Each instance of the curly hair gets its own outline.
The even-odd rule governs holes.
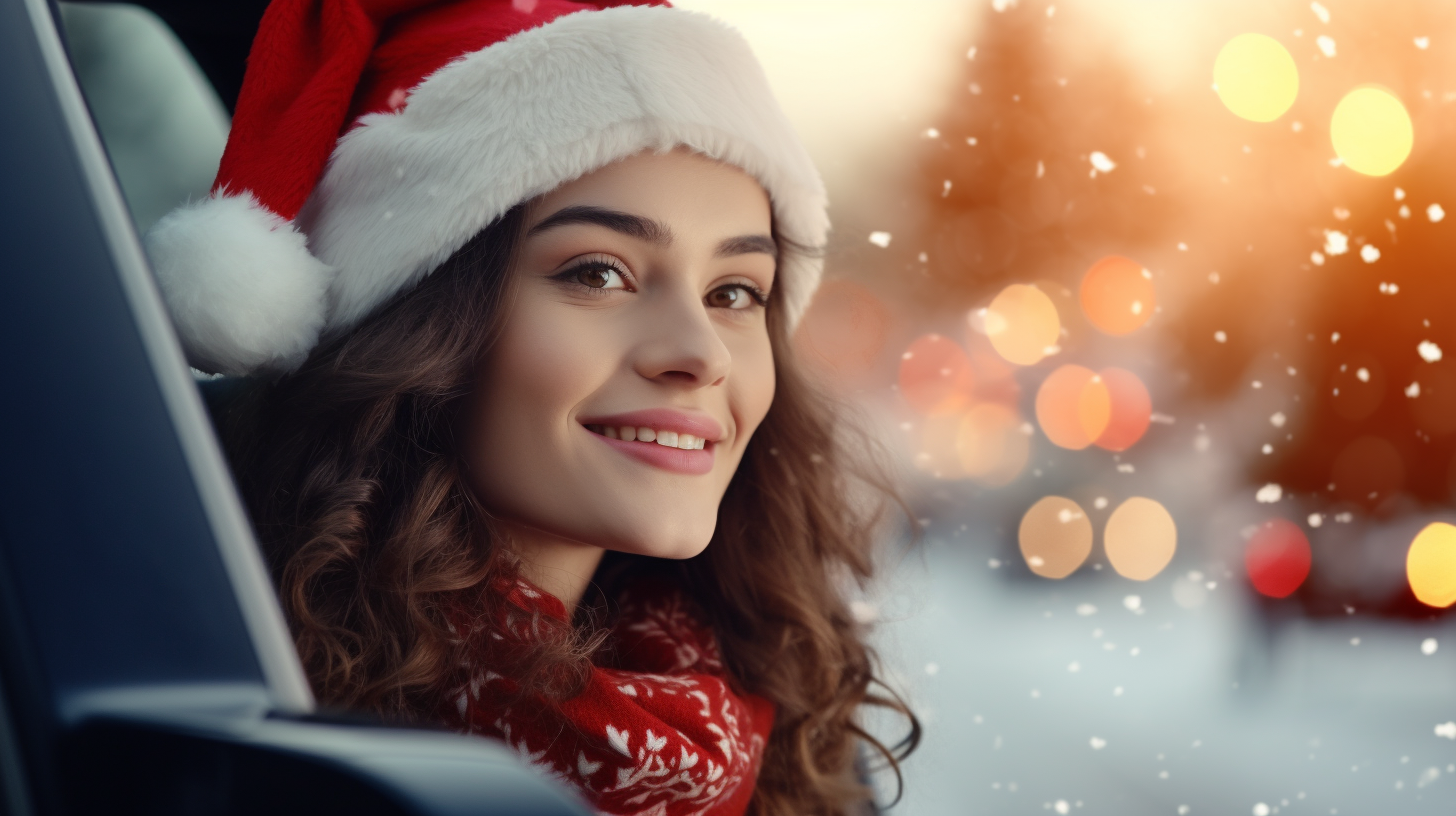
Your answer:
[[[464,477],[456,419],[473,386],[477,362],[496,338],[511,294],[510,273],[526,215],[523,204],[493,223],[416,286],[347,334],[327,340],[298,371],[273,383],[256,383],[218,415],[225,442],[270,564],[302,661],[321,703],[407,722],[434,721],[460,661],[446,614],[461,603],[507,603],[491,586],[515,573],[516,563]],[[773,701],[778,710],[750,811],[768,816],[842,813],[870,800],[856,765],[861,745],[876,749],[892,768],[918,743],[919,725],[896,695],[876,692],[875,658],[843,595],[848,583],[871,578],[876,523],[894,498],[889,483],[835,417],[834,406],[810,387],[795,366],[781,309],[771,297],[767,316],[778,378],[775,396],[722,500],[714,539],[701,555],[678,563],[632,557],[612,559],[602,572],[650,568],[672,572],[703,606],[718,636],[733,680],[744,690]],[[520,687],[550,699],[567,699],[582,687],[604,634],[590,603],[574,620],[543,640],[539,649],[505,658]],[[910,719],[910,735],[892,750],[864,731],[856,720],[864,705],[889,707]],[[484,608],[480,620],[499,619]]]

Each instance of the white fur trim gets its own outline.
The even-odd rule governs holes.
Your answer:
[[[174,210],[149,229],[143,240],[159,285],[191,364],[203,370],[239,376],[259,370],[288,371],[297,367],[317,343],[326,318],[325,295],[334,270],[310,254],[304,237],[287,221],[263,207],[250,193],[241,195],[217,194]]]
[[[828,230],[825,191],[817,170],[773,97],[763,71],[740,33],[704,14],[662,7],[620,7],[568,15],[456,60],[420,83],[401,112],[369,115],[339,141],[326,172],[299,217],[314,255],[340,271],[329,291],[328,332],[348,330],[398,292],[416,283],[479,231],[511,207],[615,161],[645,151],[685,146],[748,172],[769,192],[779,234],[800,244],[822,247]],[[790,257],[781,264],[779,280],[792,327],[808,304],[821,272],[818,258]]]

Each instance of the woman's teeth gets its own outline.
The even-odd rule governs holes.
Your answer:
[[[588,429],[610,438],[627,441],[652,442],[667,447],[672,447],[684,450],[704,450],[706,440],[690,434],[664,430],[656,432],[653,428],[627,426],[619,427],[592,425]]]

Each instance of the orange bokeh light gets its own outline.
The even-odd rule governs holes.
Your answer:
[[[1151,421],[1151,400],[1148,390],[1139,378],[1131,372],[1120,368],[1108,367],[1098,373],[1110,396],[1110,417],[1103,431],[1094,441],[1097,446],[1115,452],[1125,451],[1142,438]]]
[[[898,383],[903,397],[912,408],[926,416],[941,416],[958,413],[968,408],[972,402],[974,383],[971,363],[965,351],[956,342],[938,334],[929,334],[916,339],[903,354],[899,369]]]
[[[1034,285],[1013,284],[1002,290],[986,309],[984,317],[986,334],[995,351],[1008,362],[1025,366],[1032,365],[1042,360],[1059,341],[1061,325],[1057,310],[1051,299]]]
[[[1141,327],[1151,316],[1156,305],[1156,292],[1149,272],[1133,260],[1120,256],[1108,256],[1095,263],[1083,278],[1080,290],[1080,303],[1091,323],[1104,333],[1112,335],[1125,335]]]
[[[1091,552],[1093,536],[1092,526],[1086,514],[1077,503],[1065,497],[1047,496],[1035,503],[1024,515],[1018,531],[1018,539],[1021,552],[1032,572],[1042,577],[1053,579],[1065,578],[1081,566]]]
[[[1003,405],[992,403],[982,403],[971,408],[961,419],[956,442],[960,465],[965,474],[988,486],[997,487],[1010,483],[1022,472],[1029,458],[1030,439],[1022,429],[1022,421],[1015,411]]]
[[[1063,365],[1051,373],[1043,382],[1037,394],[1035,406],[1038,423],[1048,438],[1056,445],[1073,450],[1084,449],[1098,439],[1108,427],[1112,412],[1111,395],[1107,386],[1097,373],[1079,365]]]

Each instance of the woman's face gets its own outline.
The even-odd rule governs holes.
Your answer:
[[[483,360],[468,420],[466,457],[474,488],[487,506],[501,519],[550,536],[606,549],[670,558],[688,558],[704,550],[712,535],[721,498],[773,396],[775,375],[763,304],[775,283],[776,259],[768,196],[755,180],[734,168],[682,150],[627,158],[566,185],[532,203],[514,272],[515,291],[500,338]]]

